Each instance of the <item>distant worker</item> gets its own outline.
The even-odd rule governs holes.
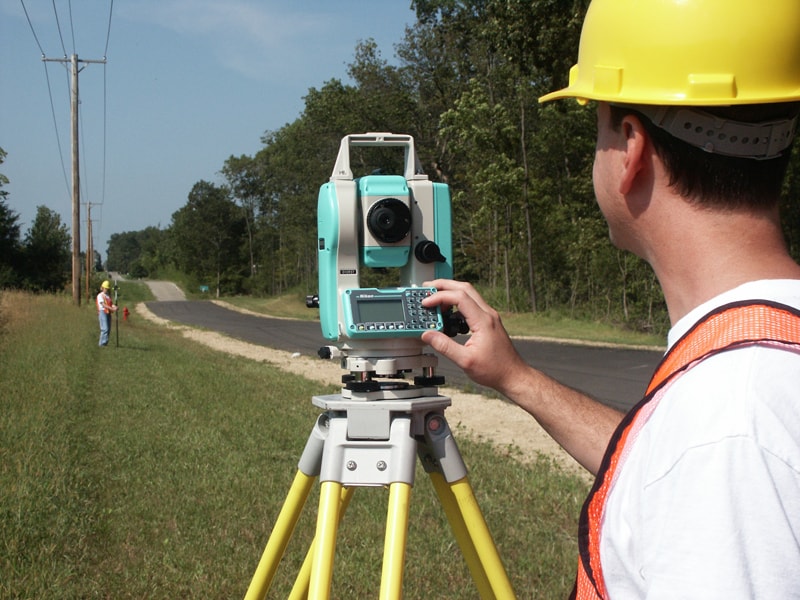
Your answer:
[[[111,322],[111,314],[117,311],[117,306],[113,304],[113,301],[108,291],[112,287],[107,279],[101,283],[101,290],[96,299],[100,331],[99,344],[100,347],[107,346],[109,337]]]

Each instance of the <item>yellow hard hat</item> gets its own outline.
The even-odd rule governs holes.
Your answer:
[[[578,62],[571,70],[569,86],[541,97],[540,102],[566,97],[641,105],[715,106],[800,101],[800,0],[593,0],[588,8],[581,35]]]
[[[108,280],[104,280],[101,285],[102,288],[105,289],[110,289],[111,287],[111,285],[109,281]]]

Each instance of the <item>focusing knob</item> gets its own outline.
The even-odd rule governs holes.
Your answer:
[[[447,259],[442,255],[440,249],[436,243],[429,240],[425,240],[416,245],[415,250],[415,256],[420,263],[427,264],[438,262],[446,262]]]
[[[453,312],[451,308],[443,313],[443,332],[450,337],[454,337],[459,334],[468,334],[470,330],[468,323],[462,314],[457,311]]]

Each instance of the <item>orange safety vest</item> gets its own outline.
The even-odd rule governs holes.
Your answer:
[[[729,304],[712,311],[692,327],[666,354],[653,375],[645,396],[624,418],[611,438],[593,487],[582,509],[579,526],[579,552],[578,571],[575,586],[570,597],[576,600],[591,600],[608,598],[600,558],[600,539],[604,509],[620,460],[638,414],[666,383],[683,373],[691,366],[716,353],[751,344],[768,344],[789,347],[800,347],[800,311],[785,305],[763,301],[749,301]]]
[[[97,305],[98,313],[102,311],[106,314],[110,314],[113,305],[113,301],[109,295],[104,292],[100,292],[97,297]]]

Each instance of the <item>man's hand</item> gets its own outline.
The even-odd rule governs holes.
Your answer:
[[[422,340],[460,367],[476,383],[490,387],[503,394],[533,416],[557,442],[590,472],[596,473],[611,435],[623,416],[621,413],[561,384],[526,364],[514,348],[497,312],[489,306],[470,284],[448,280],[436,280],[424,284],[437,288],[438,292],[423,301],[424,306],[457,307],[471,329],[471,337],[462,345],[440,332],[428,331],[422,334]]]
[[[442,279],[424,283],[427,286],[436,287],[439,291],[423,301],[425,307],[440,306],[444,309],[455,306],[466,320],[471,332],[470,338],[462,345],[440,332],[428,331],[422,334],[422,340],[435,350],[451,360],[463,370],[475,382],[495,389],[503,393],[509,379],[519,375],[525,367],[525,363],[514,348],[497,312],[489,306],[471,284]]]

